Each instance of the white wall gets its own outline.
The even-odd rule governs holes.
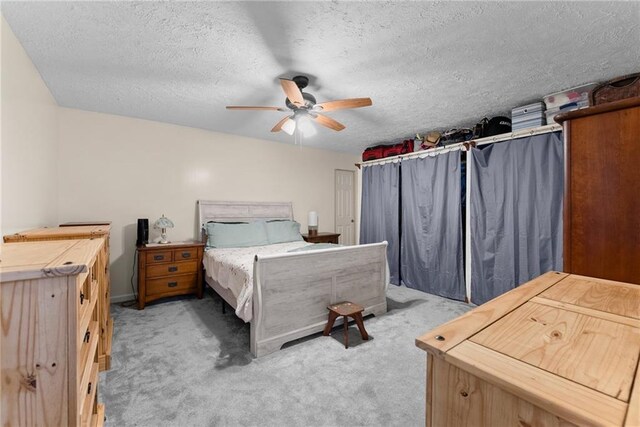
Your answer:
[[[270,201],[293,201],[294,217],[306,228],[307,211],[318,211],[321,231],[332,231],[334,227],[334,169],[353,169],[358,157],[354,155],[270,142],[149,121],[58,107],[40,75],[3,18],[0,20],[1,42],[0,201],[0,231],[2,235],[40,226],[54,226],[61,222],[87,220],[112,220],[111,260],[112,294],[115,300],[131,294],[130,280],[133,263],[137,218],[148,218],[152,222],[163,213],[177,224],[168,234],[172,240],[191,239],[197,236],[196,199]],[[152,237],[158,237],[157,230],[151,230]]]
[[[58,176],[57,161],[58,145],[58,108],[56,103],[37,70],[2,16],[0,20],[1,48],[1,112],[0,151],[1,163],[0,184],[1,192],[0,235],[9,234],[29,228],[57,224],[58,188],[57,184]]]
[[[293,201],[294,218],[306,229],[307,211],[314,210],[319,213],[319,231],[334,231],[334,169],[355,170],[354,163],[360,159],[355,155],[283,144],[132,118],[60,108],[59,193],[59,218],[61,222],[80,220],[112,220],[111,262],[112,292],[114,299],[131,293],[130,279],[132,274],[137,218],[149,218],[151,223],[163,214],[174,221],[176,227],[168,232],[170,240],[191,239],[197,236],[197,200]],[[156,230],[151,230],[151,238],[160,236]]]

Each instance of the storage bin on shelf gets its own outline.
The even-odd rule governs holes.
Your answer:
[[[554,117],[561,112],[566,112],[590,106],[589,100],[590,92],[599,85],[596,83],[589,83],[545,96],[543,99],[546,106],[546,119],[547,123],[553,123]]]
[[[545,105],[542,101],[518,107],[512,109],[512,131],[515,131],[529,128],[542,126],[546,124],[545,109]]]

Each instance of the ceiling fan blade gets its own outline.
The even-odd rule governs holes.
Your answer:
[[[283,111],[287,111],[283,108],[279,107],[257,106],[226,106],[226,109],[233,110],[268,110]]]
[[[336,131],[340,131],[346,128],[345,126],[330,117],[319,114],[310,115],[311,118],[320,124]]]
[[[282,127],[284,123],[288,120],[289,120],[289,116],[286,116],[281,120],[272,128],[271,132],[278,132],[282,130]]]
[[[287,97],[294,105],[299,106],[304,106],[305,102],[301,91],[295,82],[291,80],[280,78],[281,85]]]
[[[357,108],[364,107],[372,105],[372,100],[369,98],[355,98],[351,99],[347,99],[331,101],[321,103],[316,105],[316,107],[321,107],[323,112],[344,109]]]

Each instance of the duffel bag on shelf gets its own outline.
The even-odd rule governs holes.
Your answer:
[[[369,147],[364,150],[362,154],[362,159],[363,161],[367,161],[379,159],[384,157],[384,150],[386,146],[384,145],[378,145],[373,147]]]
[[[408,152],[413,152],[413,140],[406,140],[401,143],[387,146],[384,147],[384,153],[383,157],[387,157],[410,153]]]

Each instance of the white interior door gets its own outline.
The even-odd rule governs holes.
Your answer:
[[[337,169],[335,172],[335,229],[336,233],[340,233],[339,243],[345,245],[355,245],[355,171],[341,170]]]

